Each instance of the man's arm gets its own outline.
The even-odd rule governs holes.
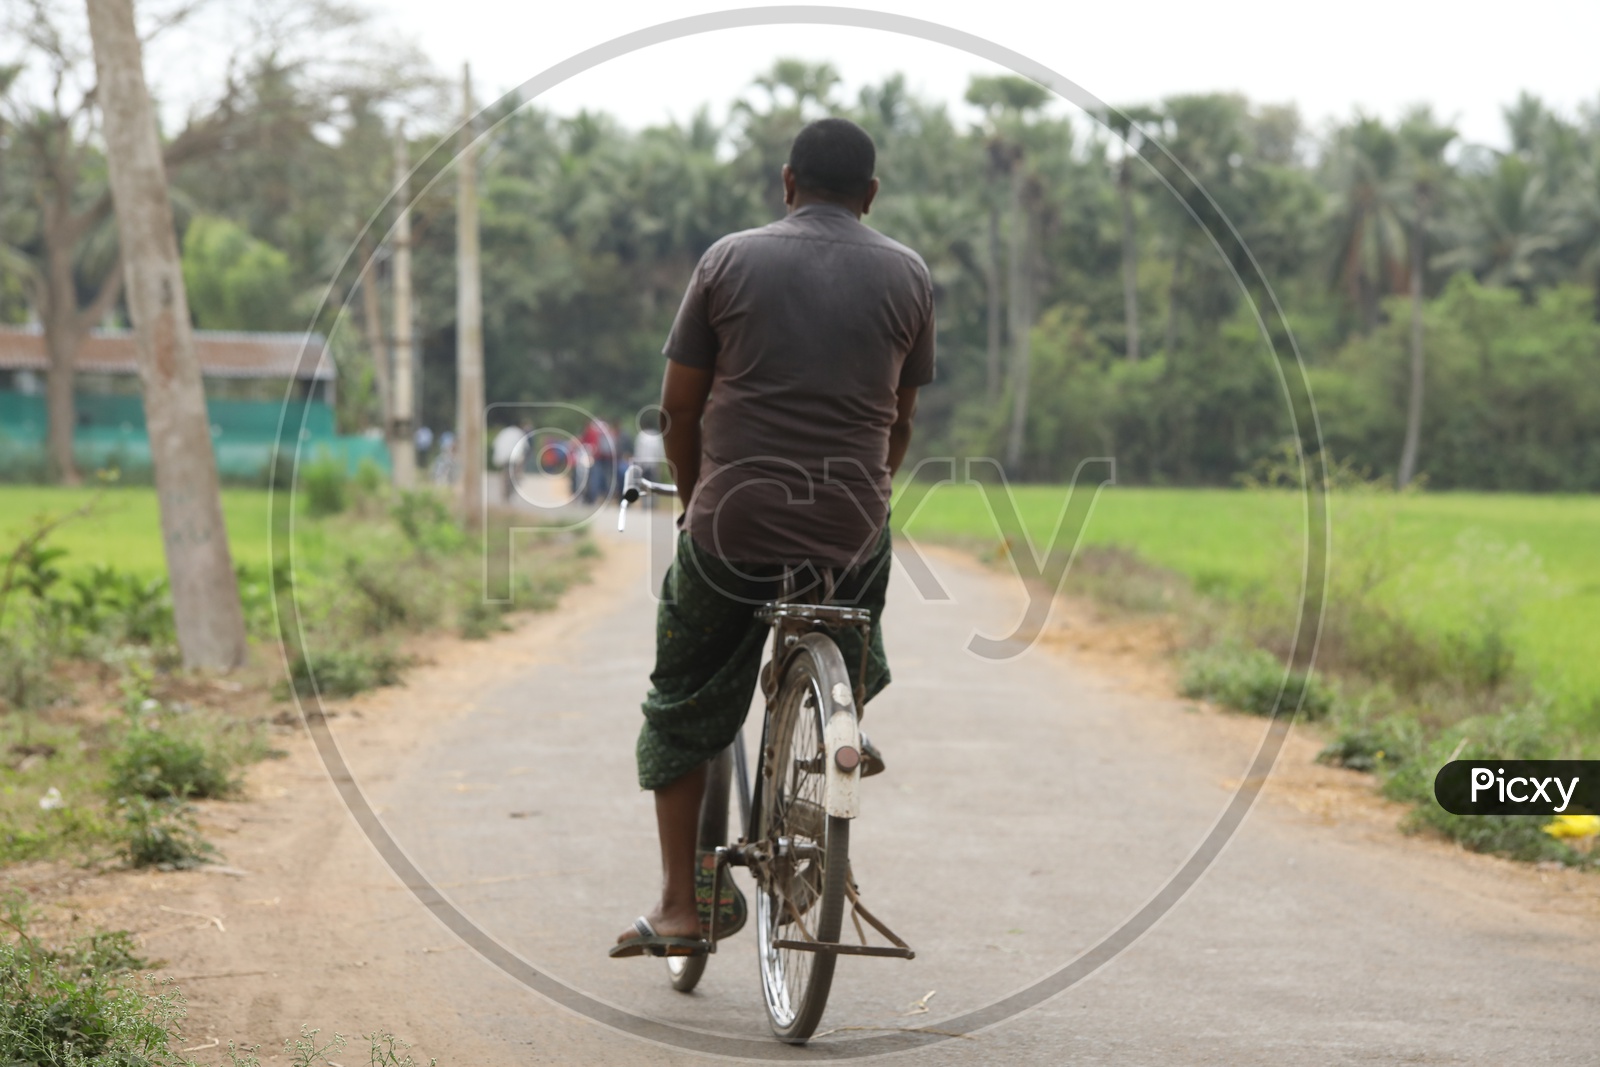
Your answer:
[[[693,368],[669,359],[663,382],[661,406],[664,413],[663,446],[667,459],[673,468],[680,498],[687,509],[698,479],[701,455],[701,418],[711,386],[713,374],[710,370]]]
[[[905,457],[912,435],[912,426],[917,402],[918,386],[905,386],[896,391],[896,419],[890,429],[888,460],[891,477],[897,473]]]

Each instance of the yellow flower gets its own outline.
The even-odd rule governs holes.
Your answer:
[[[1600,815],[1556,815],[1549,823],[1542,827],[1543,831],[1553,837],[1565,839],[1580,839],[1593,837],[1600,833]]]

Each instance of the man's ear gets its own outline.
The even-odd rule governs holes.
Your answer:
[[[782,182],[784,190],[784,202],[786,207],[792,207],[795,201],[797,187],[794,174],[789,164],[784,164],[782,168]]]
[[[868,214],[871,205],[880,187],[879,181],[875,176],[871,181],[866,194],[862,202],[861,212],[862,216]]]

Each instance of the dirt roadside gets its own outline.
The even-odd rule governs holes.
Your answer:
[[[0,872],[0,889],[21,888],[39,905],[39,930],[49,936],[107,928],[132,930],[143,949],[186,992],[190,1010],[185,1046],[204,1060],[230,1040],[259,1045],[265,1063],[302,1024],[350,1035],[388,1028],[446,1064],[491,1062],[504,1054],[459,1025],[448,1007],[479,963],[413,902],[352,825],[302,729],[292,725],[273,741],[288,754],[250,769],[245,800],[203,804],[202,829],[225,855],[225,866],[194,872],[89,871],[58,863],[26,865]],[[383,766],[428,743],[431,733],[474,707],[479,697],[534,664],[570,656],[562,632],[603,613],[624,583],[637,577],[612,548],[593,570],[593,582],[569,590],[559,612],[519,618],[513,631],[482,643],[435,637],[413,648],[426,663],[410,672],[405,685],[329,705],[340,744],[358,775],[381,776]],[[1373,850],[1428,855],[1434,883],[1497,913],[1535,913],[1581,921],[1600,917],[1594,876],[1567,870],[1544,870],[1469,853],[1451,843],[1401,834],[1396,827],[1404,808],[1376,796],[1370,776],[1314,764],[1322,739],[1299,727],[1290,736],[1266,789],[1261,814],[1286,821],[1305,834],[1333,834]],[[1195,750],[1237,750],[1262,736],[1262,720],[1176,699],[1175,628],[1168,619],[1112,619],[1084,601],[1059,604],[1043,646],[1100,675],[1110,688],[1171,703],[1160,726]],[[506,1010],[529,1014],[527,993],[504,983],[476,996],[502,1001]],[[944,567],[983,568],[958,552],[930,550]],[[539,1061],[584,1062],[547,1049]]]

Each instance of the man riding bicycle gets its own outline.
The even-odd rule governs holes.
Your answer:
[[[656,659],[637,748],[639,786],[654,791],[665,884],[658,904],[620,936],[612,955],[702,952],[710,889],[696,886],[697,823],[708,762],[733,741],[752,702],[766,630],[754,610],[774,598],[786,567],[812,587],[873,613],[865,681],[868,700],[891,680],[880,635],[891,545],[888,520],[891,479],[907,453],[918,389],[933,379],[934,307],[930,273],[918,254],[861,223],[878,191],[874,144],[864,129],[842,118],[813,121],[796,136],[783,175],[787,217],[767,226],[730,235],[712,245],[698,263],[664,348],[664,446],[686,508],[658,614]],[[839,642],[846,664],[860,660],[860,634],[841,633]],[[864,774],[883,769],[881,761],[864,740]]]

